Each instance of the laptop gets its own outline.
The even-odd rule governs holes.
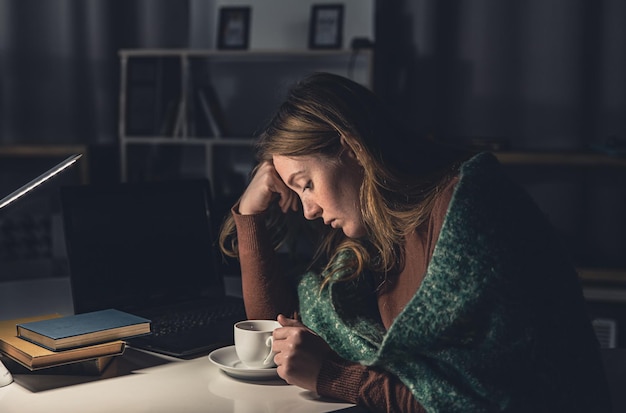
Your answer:
[[[96,185],[63,186],[60,195],[74,309],[75,314],[113,308],[151,319],[152,335],[128,340],[128,344],[135,347],[184,358],[201,354],[233,343],[233,323],[246,318],[242,298],[226,296],[223,276],[218,272],[216,247],[212,229],[210,185],[205,179],[159,182],[123,183]]]

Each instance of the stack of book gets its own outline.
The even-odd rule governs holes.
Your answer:
[[[82,371],[99,374],[104,370],[113,357],[123,354],[125,347],[125,340],[133,337],[150,334],[150,320],[113,309],[62,317],[59,313],[34,317],[0,321],[0,353],[32,371],[47,368],[80,363]]]

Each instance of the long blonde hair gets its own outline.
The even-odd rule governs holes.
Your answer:
[[[260,135],[256,146],[258,162],[271,160],[274,155],[293,157],[314,155],[340,161],[340,152],[345,149],[341,140],[353,151],[364,171],[360,194],[360,207],[368,235],[363,239],[352,239],[345,236],[342,231],[314,223],[318,247],[311,264],[328,273],[327,280],[338,274],[350,274],[341,280],[348,280],[357,277],[366,269],[385,276],[392,271],[400,269],[404,261],[402,245],[407,234],[424,224],[432,208],[437,192],[454,175],[461,160],[467,157],[467,153],[442,146],[423,136],[409,133],[396,122],[384,106],[369,89],[344,77],[327,73],[315,73],[295,85],[266,128]],[[295,233],[302,233],[303,215],[284,214],[274,207],[268,212],[268,227],[273,230],[275,249],[293,239]],[[223,224],[219,241],[223,252],[230,256],[237,256],[237,243],[235,226],[232,217],[228,216]],[[338,254],[347,250],[351,258],[338,266],[333,264]]]

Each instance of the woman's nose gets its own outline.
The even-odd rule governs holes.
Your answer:
[[[321,215],[322,210],[321,209],[317,204],[313,202],[307,201],[308,202],[303,202],[303,211],[305,218],[309,220],[313,220],[319,218]]]

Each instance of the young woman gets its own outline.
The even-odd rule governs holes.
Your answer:
[[[259,162],[249,184],[223,225],[220,241],[225,253],[239,257],[246,310],[249,319],[277,319],[284,326],[274,331],[277,371],[285,381],[323,395],[355,403],[373,412],[514,412],[607,412],[608,395],[597,343],[587,315],[576,273],[560,249],[549,224],[527,195],[506,177],[494,156],[487,153],[473,154],[445,147],[403,130],[369,89],[340,76],[318,73],[296,84],[260,137],[257,148]],[[310,234],[314,249],[307,270],[295,275],[292,266],[281,266],[278,251],[303,239]]]

